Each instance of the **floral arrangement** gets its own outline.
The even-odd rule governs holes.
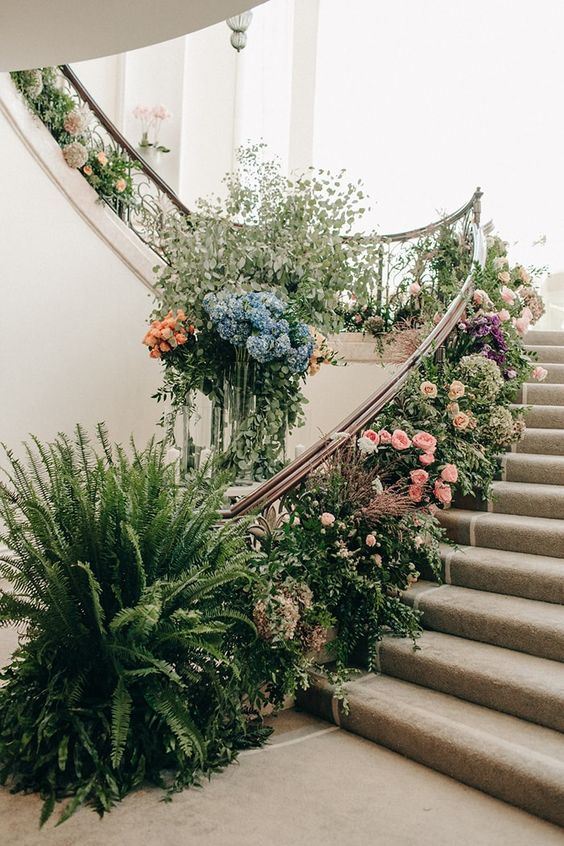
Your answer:
[[[302,375],[309,366],[310,359],[314,351],[315,343],[307,324],[292,319],[286,304],[271,292],[252,292],[244,294],[228,294],[222,297],[210,292],[203,299],[202,305],[218,335],[237,348],[244,348],[251,358],[263,365],[276,360],[286,365],[290,373]]]
[[[418,580],[420,568],[431,566],[438,572],[440,532],[432,515],[433,508],[447,501],[448,479],[453,479],[457,468],[442,467],[434,479],[423,469],[409,469],[419,454],[434,448],[434,438],[427,433],[420,433],[420,438],[409,439],[405,432],[396,431],[391,434],[366,429],[356,443],[348,441],[289,498],[290,516],[270,550],[270,572],[275,583],[283,586],[289,578],[306,586],[319,619],[330,619],[337,627],[335,638],[326,646],[342,670],[362,651],[372,664],[377,643],[385,631],[416,637],[419,631],[419,614],[401,602],[401,592]],[[294,640],[296,629],[287,621],[298,616],[296,607],[289,616],[288,609],[270,606],[267,631],[275,628],[285,640]],[[315,644],[320,647],[322,640],[320,631]]]
[[[30,71],[12,72],[11,77],[32,110],[44,123],[60,146],[63,158],[69,167],[79,170],[100,197],[118,213],[123,214],[126,207],[134,202],[133,180],[132,176],[138,165],[127,157],[115,144],[103,144],[98,134],[91,127],[93,117],[86,105],[81,105],[61,87],[58,68],[43,68]]]
[[[220,465],[242,483],[271,474],[283,459],[287,431],[300,422],[305,401],[299,384],[309,375],[314,375],[323,363],[338,363],[323,335],[299,319],[294,309],[273,293],[252,291],[244,293],[209,293],[202,298],[198,317],[188,320],[184,309],[170,310],[165,317],[153,320],[143,340],[152,358],[161,359],[164,369],[164,385],[155,398],[171,400],[173,412],[168,422],[172,425],[176,411],[189,404],[197,390],[209,398],[213,405],[210,447]]]
[[[138,146],[143,149],[153,149],[162,153],[169,153],[170,149],[160,144],[158,140],[162,124],[166,120],[172,118],[172,113],[162,104],[150,107],[143,105],[137,105],[132,112],[133,117],[141,123],[141,138]]]

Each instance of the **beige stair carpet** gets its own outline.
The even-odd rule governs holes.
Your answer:
[[[500,460],[500,475],[488,502],[465,498],[440,516],[451,544],[443,545],[444,585],[422,581],[405,594],[405,601],[421,610],[424,630],[415,650],[410,640],[385,638],[378,651],[379,674],[367,674],[349,685],[349,713],[345,714],[330,685],[318,677],[300,704],[328,720],[550,821],[564,827],[564,332],[530,331],[525,341],[548,372],[546,382],[524,385],[516,401],[527,407],[527,430],[521,442]]]

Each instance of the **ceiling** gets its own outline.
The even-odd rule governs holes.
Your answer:
[[[265,0],[160,0],[41,0],[0,0],[0,71],[18,70],[67,63],[110,55],[165,41],[211,25],[252,7],[262,4]]]

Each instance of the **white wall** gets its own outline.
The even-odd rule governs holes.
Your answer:
[[[149,359],[141,341],[152,300],[146,288],[85,222],[40,167],[0,112],[0,182],[2,189],[0,208],[0,254],[2,258],[2,280],[0,284],[0,396],[3,402],[0,417],[0,440],[15,447],[31,432],[42,438],[52,438],[59,430],[70,431],[76,421],[92,428],[96,422],[105,420],[115,441],[126,441],[133,432],[142,444],[155,430],[160,411],[150,396],[160,383],[160,367]]]

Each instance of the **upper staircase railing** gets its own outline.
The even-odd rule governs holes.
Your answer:
[[[423,358],[438,351],[455,328],[463,314],[467,298],[472,288],[472,268],[444,315],[418,347],[392,376],[326,436],[320,439],[276,474],[259,485],[224,510],[224,518],[234,518],[273,504],[298,485],[317,467],[336,451],[346,438],[353,437],[375,418],[394,397]],[[120,217],[127,226],[167,264],[167,257],[162,245],[160,234],[171,216],[189,217],[190,211],[176,194],[121,133],[87,90],[70,67],[65,65],[60,68],[62,85],[78,106],[88,107],[92,117],[88,131],[93,147],[116,149],[129,162],[133,189],[129,200],[125,203],[114,196],[99,195]],[[486,251],[485,240],[480,224],[482,191],[478,188],[466,204],[456,211],[426,226],[408,231],[379,236],[378,266],[375,270],[375,293],[378,303],[387,302],[407,264],[405,245],[432,236],[442,229],[449,228],[468,249],[471,258],[470,267],[484,264]]]

